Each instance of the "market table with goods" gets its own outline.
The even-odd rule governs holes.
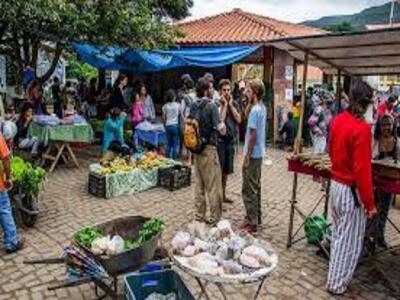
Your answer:
[[[224,285],[237,284],[259,283],[253,299],[258,299],[267,278],[277,266],[278,257],[271,245],[248,234],[235,232],[228,220],[222,220],[214,228],[203,223],[195,222],[188,224],[185,230],[177,232],[171,241],[169,250],[159,246],[162,232],[167,225],[162,219],[139,216],[125,216],[97,224],[92,224],[76,231],[71,238],[71,244],[64,248],[62,256],[58,257],[25,260],[25,264],[63,264],[66,268],[68,278],[48,287],[50,291],[94,282],[96,294],[100,300],[106,297],[118,299],[118,277],[125,274],[124,281],[124,289],[125,299],[150,300],[191,300],[196,299],[177,273],[179,269],[195,278],[201,290],[197,298],[211,299],[208,293],[208,287],[212,284],[217,286],[224,299],[228,299]]]
[[[54,116],[35,116],[34,120],[31,124],[28,131],[28,136],[37,138],[48,146],[46,151],[42,154],[43,162],[50,161],[51,165],[49,171],[51,173],[59,163],[61,159],[66,164],[72,161],[75,166],[79,168],[79,164],[71,147],[71,144],[76,143],[91,143],[93,140],[93,131],[91,127],[84,118],[78,115],[72,115],[61,120]]]
[[[144,143],[152,146],[156,148],[166,144],[167,140],[165,129],[162,123],[153,123],[145,121],[135,127],[135,140],[137,145]]]
[[[90,165],[89,170],[89,176],[88,189],[90,193],[98,197],[107,198],[116,197],[122,195],[130,195],[150,189],[158,185],[173,190],[188,186],[191,184],[191,171],[190,167],[182,165],[180,162],[169,159],[150,151],[143,153],[137,153],[131,156],[124,157],[112,155],[103,159],[98,163]]]
[[[327,219],[331,173],[331,163],[328,155],[319,155],[311,153],[301,153],[292,155],[288,160],[288,170],[294,173],[294,177],[291,203],[287,247],[289,248],[294,244],[304,239],[311,243],[319,246],[319,252],[323,252],[329,258],[329,241],[330,231]],[[387,193],[394,194],[400,194],[400,163],[396,160],[387,158],[382,160],[372,160],[372,164],[373,182],[374,188],[378,188]],[[298,174],[312,176],[321,182],[325,181],[324,193],[308,213],[301,206],[297,199],[298,179]],[[386,251],[398,248],[400,245],[393,245],[387,249],[377,251],[375,236],[366,235],[367,242],[366,257],[371,258]],[[302,220],[301,225],[294,232],[294,219],[296,214],[300,216]],[[387,216],[388,223],[400,234],[400,228]],[[323,202],[324,206],[322,215],[316,215],[316,211]],[[296,239],[304,226],[305,236]],[[372,226],[373,222],[378,222],[378,218],[374,218],[367,227]],[[392,288],[398,292],[396,288],[392,284]],[[376,268],[380,271],[380,267]]]

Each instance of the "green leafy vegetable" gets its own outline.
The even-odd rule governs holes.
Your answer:
[[[84,246],[88,248],[90,248],[94,240],[98,238],[101,238],[103,235],[101,231],[98,227],[91,226],[84,229],[78,232],[75,236],[75,240]]]
[[[162,219],[154,218],[144,223],[142,228],[140,229],[139,234],[139,241],[142,245],[145,242],[150,240],[165,228],[165,223]]]
[[[11,159],[11,171],[15,187],[21,189],[23,193],[27,194],[31,194],[35,197],[37,197],[39,193],[44,179],[46,175],[46,171],[40,167],[33,167],[30,163],[26,162],[20,157],[16,156]]]

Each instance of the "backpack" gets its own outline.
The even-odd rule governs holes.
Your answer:
[[[184,124],[183,133],[183,142],[186,148],[193,153],[200,154],[205,148],[209,140],[211,133],[211,124],[209,116],[210,110],[208,104],[206,100],[202,100],[202,101],[199,105],[194,104],[191,109],[190,114],[187,118]]]

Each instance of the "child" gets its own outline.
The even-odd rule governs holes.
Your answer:
[[[284,139],[284,147],[286,151],[293,151],[294,142],[296,133],[296,125],[293,119],[293,113],[288,111],[287,116],[287,120],[282,127],[279,132],[280,134]]]

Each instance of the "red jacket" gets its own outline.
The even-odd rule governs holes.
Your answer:
[[[372,182],[372,167],[371,162],[372,156],[371,151],[371,141],[372,137],[371,130],[371,126],[364,121],[356,118],[353,115],[346,111],[334,118],[330,126],[330,132],[329,151],[332,163],[332,178],[337,182],[348,185],[354,185],[357,189],[364,207],[369,211],[374,208],[374,200]]]

